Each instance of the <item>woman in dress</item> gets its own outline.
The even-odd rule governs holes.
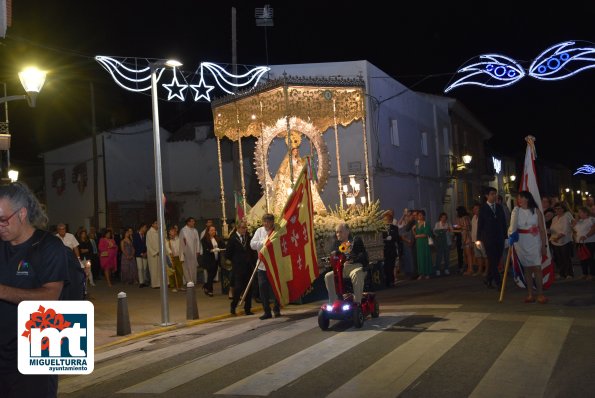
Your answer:
[[[417,259],[419,279],[429,279],[432,269],[432,264],[431,253],[429,243],[429,239],[431,236],[431,227],[426,223],[424,210],[419,210],[418,213],[417,223],[413,228],[413,234],[416,240]]]
[[[458,225],[457,232],[461,232],[461,245],[464,253],[465,261],[467,265],[467,270],[462,274],[470,276],[474,274],[473,265],[474,261],[473,248],[473,244],[471,234],[471,222],[468,211],[464,206],[460,206],[456,209],[458,221]]]
[[[553,209],[556,215],[553,217],[550,228],[550,243],[552,245],[555,263],[558,267],[560,279],[572,279],[574,276],[572,265],[572,227],[573,217],[567,208],[565,202],[559,202],[554,205]]]
[[[93,275],[91,271],[91,264],[92,260],[93,248],[90,240],[86,230],[82,228],[77,235],[77,239],[79,243],[79,251],[81,258],[81,260],[85,266],[85,272],[88,282],[91,286],[95,286]]]
[[[100,265],[104,273],[105,278],[109,287],[112,287],[111,280],[111,274],[117,270],[117,255],[118,249],[116,244],[111,230],[107,230],[104,235],[99,242],[98,248],[100,255]]]
[[[174,293],[180,290],[184,291],[183,285],[183,261],[180,260],[180,240],[178,236],[178,230],[175,224],[168,229],[168,235],[166,243],[166,250],[171,262],[171,271],[168,271],[169,279],[169,286],[172,287]]]
[[[590,216],[590,210],[586,207],[580,207],[578,211],[578,219],[573,224],[574,231],[576,232],[575,236],[575,240],[578,245],[585,245],[590,252],[590,257],[580,260],[583,274],[581,279],[592,280],[595,273],[595,263],[594,259],[595,249],[595,217]]]
[[[122,283],[133,284],[139,284],[134,247],[132,241],[133,232],[132,228],[127,228],[124,233],[124,237],[120,243],[120,249],[122,253],[121,260],[121,279]]]
[[[407,227],[411,219],[411,215],[408,211],[402,218],[398,225],[399,236],[402,243],[402,249],[401,254],[399,259],[401,272],[403,272],[409,278],[413,277],[414,273],[413,255],[412,251],[414,240],[411,229]]]
[[[207,281],[203,286],[204,293],[213,298],[213,282],[216,276],[218,269],[221,264],[221,258],[220,251],[225,248],[223,240],[218,237],[215,226],[208,227],[204,237],[201,240],[203,251],[202,262],[207,271]]]
[[[443,264],[442,272],[446,275],[450,275],[449,266],[450,268],[449,262],[451,242],[452,226],[447,220],[448,218],[447,214],[443,212],[439,216],[439,221],[434,225],[434,230],[436,249],[436,259],[435,263],[436,271],[436,275],[440,276],[441,272],[439,268]]]
[[[524,302],[531,303],[536,301],[542,304],[547,303],[547,299],[543,294],[543,278],[541,265],[545,256],[547,255],[547,236],[545,228],[545,219],[531,193],[527,191],[520,191],[517,197],[517,202],[519,206],[514,208],[511,218],[509,233],[514,243],[515,252],[524,268],[525,280],[527,286],[528,294]],[[533,280],[535,279],[537,298],[533,296]]]

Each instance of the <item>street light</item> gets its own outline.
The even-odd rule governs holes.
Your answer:
[[[4,85],[5,96],[0,98],[0,103],[5,103],[5,122],[0,122],[0,150],[6,150],[6,170],[10,165],[10,156],[9,158],[10,141],[11,137],[9,129],[8,108],[7,102],[17,100],[27,100],[30,107],[35,107],[36,102],[36,98],[44,84],[47,73],[34,67],[29,67],[18,73],[22,85],[25,90],[26,94],[22,95],[6,96],[6,85]]]
[[[468,153],[467,153],[462,156],[463,163],[466,165],[469,165],[471,163],[472,159],[472,155],[471,155]]]
[[[29,67],[18,73],[22,85],[27,94],[23,95],[7,96],[0,98],[0,103],[4,103],[15,100],[27,100],[30,107],[35,107],[36,102],[36,98],[43,86],[46,78],[47,73],[34,67]]]
[[[17,170],[12,169],[8,171],[8,177],[12,183],[18,181],[18,177],[19,173]]]
[[[516,176],[515,175],[511,175],[510,177],[510,181],[513,182],[516,180]]]
[[[169,318],[168,295],[168,287],[165,252],[165,235],[166,231],[164,219],[164,201],[161,158],[159,119],[157,87],[157,70],[167,67],[175,68],[181,66],[181,62],[174,60],[160,60],[150,64],[151,74],[151,90],[152,104],[153,126],[154,150],[156,199],[159,230],[159,254],[161,265],[161,298],[162,326],[170,325]]]

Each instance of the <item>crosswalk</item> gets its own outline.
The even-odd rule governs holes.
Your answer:
[[[325,396],[330,398],[373,397],[471,396],[476,397],[543,397],[573,327],[573,318],[529,315],[506,320],[500,315],[461,311],[457,305],[444,305],[440,309],[387,307],[378,319],[367,319],[362,329],[355,329],[345,322],[334,323],[329,331],[318,330],[316,318],[313,313],[297,314],[264,322],[257,320],[233,320],[207,325],[201,328],[174,332],[154,340],[135,343],[98,354],[94,372],[90,375],[66,377],[60,380],[59,389],[60,396],[68,397],[119,396],[205,396],[214,397],[245,396],[260,397]],[[465,375],[455,385],[453,375]]]

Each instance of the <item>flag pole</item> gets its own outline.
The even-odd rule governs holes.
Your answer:
[[[501,286],[501,290],[499,300],[500,303],[504,302],[503,301],[505,288],[510,261],[512,249],[512,245],[510,245],[508,249],[505,265],[503,278]]]
[[[237,304],[240,306],[242,306],[244,302],[252,283],[258,269],[258,267],[255,267],[250,278],[245,290],[242,295],[240,302]]]

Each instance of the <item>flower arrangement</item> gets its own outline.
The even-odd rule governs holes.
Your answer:
[[[336,226],[343,222],[347,223],[352,233],[357,234],[365,232],[375,233],[383,231],[385,228],[382,218],[385,212],[380,209],[380,202],[378,201],[365,205],[352,206],[344,209],[336,206],[324,215],[316,214],[313,217],[315,240],[324,240],[335,235]],[[260,216],[253,213],[247,217],[248,227],[251,234],[261,225]]]

